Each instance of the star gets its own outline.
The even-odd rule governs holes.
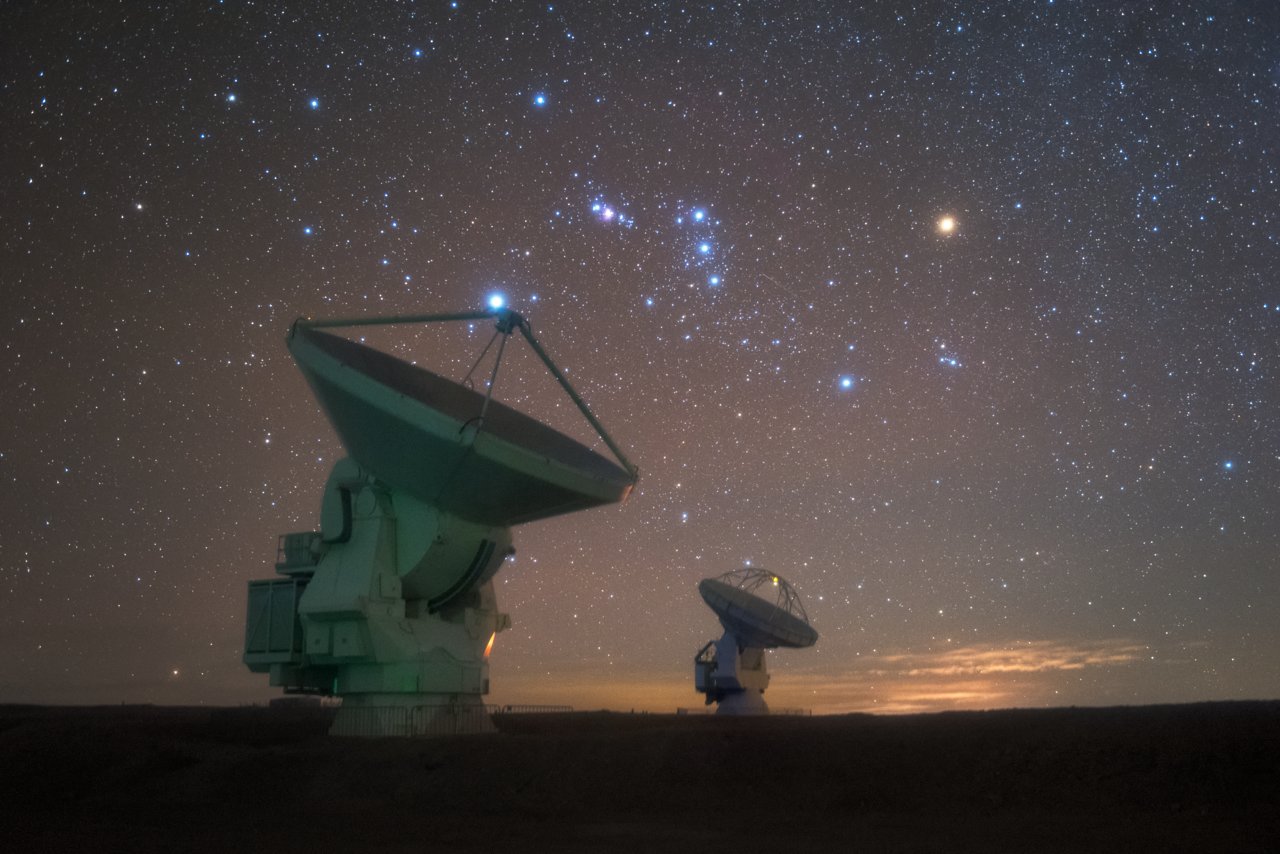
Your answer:
[[[938,220],[936,225],[938,232],[944,235],[952,233],[957,227],[957,222],[953,216],[948,215],[943,217]]]

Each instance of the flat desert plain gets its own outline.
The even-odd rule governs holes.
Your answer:
[[[1043,852],[1280,852],[1280,702],[1234,702],[1174,706],[991,711],[925,715],[741,718],[577,712],[495,715],[496,734],[410,739],[345,739],[325,735],[331,710],[316,708],[0,707],[0,849],[17,852],[426,851],[706,852],[710,851]]]

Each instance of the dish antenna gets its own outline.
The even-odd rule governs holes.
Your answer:
[[[764,650],[781,647],[798,648],[813,646],[819,635],[812,627],[798,595],[789,583],[779,575],[757,568],[745,568],[699,582],[699,593],[716,615],[725,631],[719,640],[708,641],[695,657],[695,687],[706,696],[706,704],[718,703],[717,714],[769,714],[763,695],[769,681]]]
[[[498,611],[491,581],[512,549],[512,525],[625,500],[639,474],[536,340],[525,318],[499,303],[486,312],[294,322],[287,346],[350,456],[334,464],[321,499],[320,530],[281,535],[275,569],[283,578],[250,582],[244,660],[251,671],[270,675],[270,684],[291,692],[337,695],[343,698],[332,733],[377,736],[491,730],[481,697],[489,691],[488,658],[497,633],[511,626],[509,616]],[[322,331],[325,327],[494,320],[495,332],[471,372],[501,339],[485,394],[360,344]],[[552,428],[491,398],[507,340],[518,330],[617,459],[612,461]]]

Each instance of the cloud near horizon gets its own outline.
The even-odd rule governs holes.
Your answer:
[[[902,713],[1021,706],[1053,705],[1067,701],[1062,692],[1068,683],[1067,676],[1076,682],[1085,671],[1124,667],[1142,659],[1147,646],[1131,639],[1119,638],[1079,644],[1058,640],[1017,641],[1004,644],[974,644],[948,649],[917,652],[891,651],[859,657],[857,666],[836,673],[809,671],[786,676],[774,682],[780,687],[810,689],[816,710],[821,705],[823,711]]]

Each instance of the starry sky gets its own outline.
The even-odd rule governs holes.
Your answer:
[[[0,478],[6,498],[0,537],[0,702],[260,703],[276,693],[240,663],[247,580],[272,576],[277,534],[314,527],[324,478],[342,450],[283,345],[293,318],[471,310],[498,292],[529,318],[538,336],[643,473],[631,502],[516,528],[517,557],[497,578],[500,605],[514,620],[491,657],[492,701],[661,710],[697,705],[691,659],[720,629],[696,593],[697,581],[751,563],[790,579],[822,637],[813,649],[772,653],[770,704],[828,712],[1151,703],[1280,696],[1280,221],[1280,13],[1272,3],[940,2],[717,4],[287,3],[7,3],[0,11],[0,332]],[[368,343],[459,378],[491,334],[481,325],[367,330]],[[525,350],[516,346],[498,379],[498,397],[585,439],[591,432]]]

